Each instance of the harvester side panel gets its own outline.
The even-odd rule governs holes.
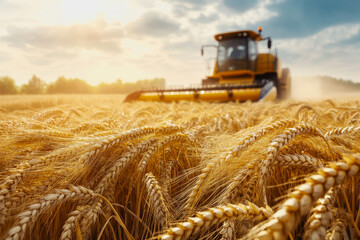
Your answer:
[[[257,61],[256,74],[263,74],[267,73],[276,72],[277,70],[275,64],[275,56],[272,54],[258,54]],[[277,62],[276,65],[278,64]]]

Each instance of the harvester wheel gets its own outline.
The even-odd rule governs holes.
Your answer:
[[[290,70],[287,68],[283,68],[282,71],[281,78],[279,78],[277,85],[278,96],[276,97],[280,100],[283,100],[288,98],[290,97],[290,93],[291,81]]]

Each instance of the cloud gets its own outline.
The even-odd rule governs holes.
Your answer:
[[[9,26],[7,29],[8,34],[2,37],[1,40],[7,42],[9,46],[26,50],[30,48],[34,48],[51,50],[76,49],[87,49],[96,50],[104,52],[118,53],[122,51],[119,46],[119,41],[124,35],[122,26],[119,24],[107,24],[102,18],[95,21],[83,24],[74,24],[70,26],[47,26],[25,27]]]
[[[285,0],[287,1],[274,2],[267,5],[268,9],[277,13],[277,15],[266,21],[261,24],[266,32],[271,33],[272,36],[280,38],[287,38],[304,37],[312,35],[330,26],[360,22],[359,17],[360,1],[356,0],[339,1],[337,0],[319,0],[315,1],[311,0],[304,0],[300,1],[296,0]],[[254,23],[251,27],[256,27]]]
[[[142,36],[148,36],[152,37],[161,38],[164,36],[169,35],[179,30],[180,24],[177,22],[158,12],[154,11],[148,11],[142,15],[138,18],[131,22],[125,27],[128,34],[133,37]]]
[[[354,35],[346,39],[345,39],[333,44],[331,44],[331,48],[333,46],[337,46],[342,47],[349,46],[359,48],[360,46],[360,28],[359,28],[357,33]]]
[[[208,24],[215,21],[219,19],[219,15],[214,13],[212,14],[206,15],[202,13],[196,18],[191,19],[192,22],[197,23],[204,24]]]
[[[164,43],[162,49],[166,52],[168,53],[173,52],[178,52],[187,54],[196,52],[196,55],[197,53],[200,57],[200,49],[201,45],[190,39],[181,41],[173,42],[168,42]]]
[[[0,62],[7,62],[11,60],[12,59],[9,53],[8,52],[0,51]]]
[[[240,12],[240,13],[245,12],[255,7],[259,2],[259,0],[240,0],[242,1],[234,0],[224,0],[223,4],[227,7],[235,11]]]
[[[167,2],[176,3],[180,3],[188,6],[189,7],[193,8],[196,7],[200,7],[208,4],[214,2],[210,0],[167,0]]]

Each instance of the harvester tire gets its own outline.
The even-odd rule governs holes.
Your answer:
[[[281,78],[279,78],[277,85],[277,93],[278,91],[277,99],[282,100],[288,99],[290,97],[290,93],[291,81],[290,70],[287,68],[283,68],[282,71]]]

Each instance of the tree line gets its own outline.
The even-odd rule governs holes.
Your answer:
[[[89,84],[84,80],[77,78],[65,78],[64,76],[60,76],[56,81],[49,84],[46,84],[45,82],[35,75],[33,75],[31,79],[29,79],[28,83],[18,86],[15,83],[14,79],[8,76],[0,77],[0,94],[70,94],[81,93],[85,94],[88,93],[111,94],[122,93],[127,94],[142,89],[161,88],[165,87],[165,78],[159,78],[139,80],[137,82],[133,83],[124,82],[119,79],[112,83],[105,83],[103,82],[96,86],[93,86]]]
[[[327,76],[320,76],[321,86],[323,91],[326,92],[341,92],[346,91],[350,92],[355,91],[360,91],[360,83],[358,82],[354,82],[350,80],[339,79]]]

